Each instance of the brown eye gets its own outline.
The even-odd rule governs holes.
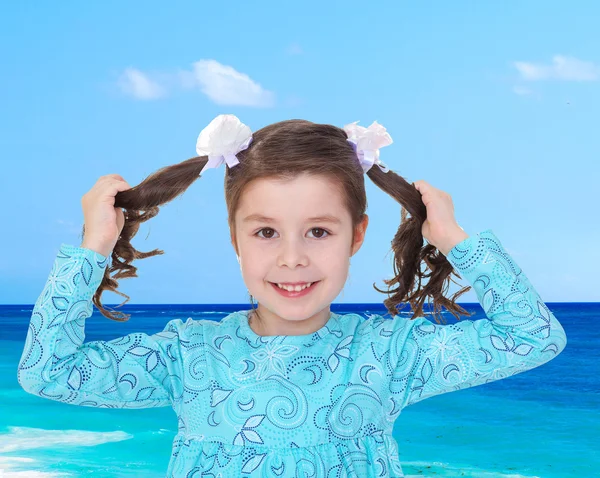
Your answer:
[[[331,234],[326,230],[321,228],[313,228],[312,231],[321,231],[321,234],[317,234],[316,236],[319,240],[320,239],[324,237],[328,237],[326,236]],[[325,233],[325,235],[322,234]]]
[[[260,230],[256,233],[259,234],[264,231],[273,231],[273,229],[269,228],[264,228]],[[269,237],[264,237],[267,239],[271,238],[271,236],[267,236]]]

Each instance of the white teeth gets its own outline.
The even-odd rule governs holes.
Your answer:
[[[306,284],[302,286],[300,285],[294,286],[290,286],[284,285],[277,283],[276,285],[280,288],[290,291],[293,291],[298,292],[312,285],[312,282]]]

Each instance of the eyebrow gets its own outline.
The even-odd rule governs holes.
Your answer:
[[[321,223],[326,222],[336,224],[341,224],[341,220],[333,215],[322,215],[324,216],[319,216],[308,218],[306,222],[317,222]],[[246,223],[251,222],[262,222],[271,223],[278,222],[274,219],[260,214],[251,214],[243,219],[242,222]]]

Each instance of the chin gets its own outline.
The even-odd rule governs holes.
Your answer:
[[[314,305],[307,304],[299,305],[288,305],[279,303],[275,304],[261,301],[257,299],[258,303],[260,304],[260,308],[264,309],[277,316],[285,320],[298,322],[309,319],[318,313],[323,308],[315,308]]]

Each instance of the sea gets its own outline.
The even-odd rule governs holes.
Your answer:
[[[542,366],[502,380],[429,398],[403,409],[394,426],[393,434],[398,443],[400,460],[406,477],[557,478],[600,477],[600,303],[546,303],[567,332],[567,346],[559,356]],[[0,305],[0,478],[101,477],[107,478],[138,477],[157,478],[165,476],[177,425],[175,412],[169,407],[137,410],[103,409],[70,405],[38,397],[23,391],[17,380],[17,368],[24,346],[33,305]],[[131,315],[128,322],[115,322],[103,317],[95,307],[92,316],[86,319],[86,341],[110,340],[139,330],[151,334],[160,331],[169,320],[181,318],[220,320],[231,312],[252,308],[250,304],[202,305],[145,305],[127,304],[116,309]],[[337,313],[379,314],[389,316],[383,304],[334,304],[330,308]],[[459,303],[474,315],[460,320],[475,320],[486,317],[479,303]],[[456,322],[453,314],[443,311],[447,323]],[[117,304],[107,304],[114,310]]]

